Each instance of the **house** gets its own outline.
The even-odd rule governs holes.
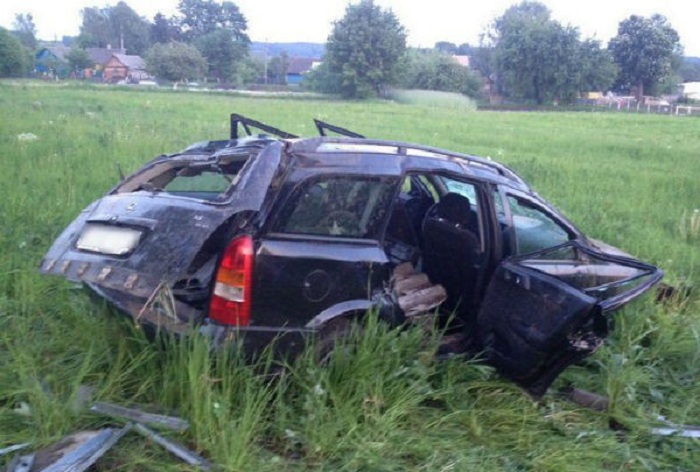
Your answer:
[[[139,81],[150,77],[146,71],[146,65],[144,59],[137,55],[113,54],[104,66],[104,81],[114,83],[124,80],[137,83]]]
[[[52,77],[65,78],[70,72],[70,68],[64,56],[71,50],[68,47],[56,45],[42,48],[38,50],[35,56],[35,73],[40,77]]]
[[[299,85],[303,80],[303,75],[312,69],[320,63],[319,59],[299,57],[289,58],[286,76],[286,83],[289,85]]]
[[[96,66],[104,67],[104,66],[111,58],[113,54],[126,54],[126,50],[122,48],[111,48],[111,45],[106,48],[86,48],[87,53]]]
[[[681,95],[685,98],[691,100],[700,100],[700,82],[687,82],[680,85],[681,91]]]

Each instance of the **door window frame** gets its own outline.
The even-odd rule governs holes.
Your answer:
[[[568,234],[569,238],[564,244],[571,241],[582,239],[582,234],[574,225],[548,205],[533,197],[517,190],[498,185],[498,193],[503,205],[507,229],[509,233],[510,251],[505,258],[520,257],[528,253],[519,253],[518,240],[516,227],[514,223],[511,207],[508,197],[511,196],[518,200],[525,201],[535,209],[551,219],[555,224],[563,229]],[[559,245],[559,244],[545,248],[541,248],[531,253],[536,253]]]

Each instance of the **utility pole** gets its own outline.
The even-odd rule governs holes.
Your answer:
[[[264,61],[264,84],[267,85],[268,83],[268,46],[269,48],[268,38],[265,39]]]

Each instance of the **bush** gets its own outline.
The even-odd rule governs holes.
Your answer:
[[[148,72],[159,78],[176,82],[196,78],[200,78],[204,75],[207,65],[206,61],[199,51],[193,46],[183,43],[173,42],[168,44],[157,44],[147,51],[145,58]]]
[[[441,52],[433,50],[424,51],[412,49],[405,54],[401,64],[398,84],[407,89],[418,89],[461,93],[475,98],[481,95],[482,82],[478,74],[457,63],[449,56]]]
[[[0,27],[0,77],[18,77],[26,75],[29,71],[31,66],[31,58],[30,54],[17,38],[16,38],[5,29]]]

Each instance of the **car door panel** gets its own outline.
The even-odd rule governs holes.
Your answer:
[[[478,319],[479,337],[488,359],[499,371],[535,395],[541,395],[561,371],[577,360],[595,351],[607,333],[607,323],[602,314],[613,304],[618,307],[641,294],[660,279],[662,273],[659,269],[632,259],[626,259],[597,252],[578,241],[571,241],[560,246],[521,256],[511,257],[500,264],[491,280],[480,308]]]
[[[386,279],[385,266],[388,262],[387,256],[378,243],[346,242],[330,239],[313,241],[278,238],[271,236],[262,239],[256,252],[253,311],[256,315],[255,324],[273,325],[303,326],[312,318],[331,306],[342,301],[371,298],[372,288],[381,286],[381,280]]]

